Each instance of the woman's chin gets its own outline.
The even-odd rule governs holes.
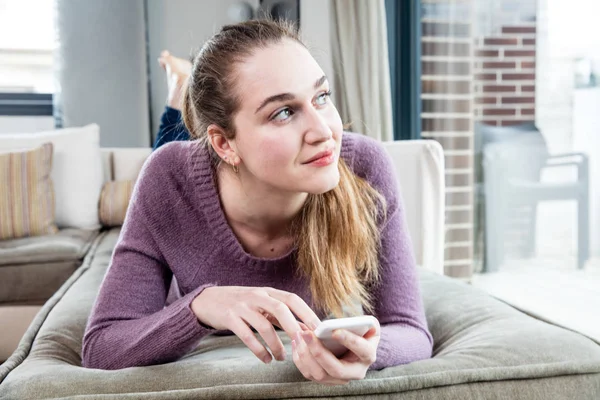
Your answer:
[[[320,194],[328,192],[332,190],[338,186],[340,177],[339,178],[339,174],[332,174],[331,176],[327,176],[321,177],[313,182],[310,182],[306,190],[305,191],[312,194]]]

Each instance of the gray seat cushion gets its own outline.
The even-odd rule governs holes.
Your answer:
[[[98,230],[69,229],[62,229],[57,234],[24,238],[12,240],[0,241],[0,303],[43,303],[58,289],[81,264],[84,257],[94,240],[98,235]]]
[[[369,373],[366,379],[343,386],[330,387],[306,381],[290,360],[263,365],[236,337],[209,337],[202,341],[196,350],[180,360],[168,364],[111,371],[92,370],[80,367],[81,342],[87,318],[106,269],[118,232],[113,230],[96,243],[95,257],[88,257],[83,265],[45,306],[35,319],[15,353],[0,368],[0,398],[33,398],[40,399],[73,396],[80,398],[108,399],[125,398],[180,399],[334,398],[465,399],[549,399],[562,398],[595,399],[600,391],[600,345],[579,334],[532,318],[466,284],[422,270],[420,277],[429,325],[435,340],[434,358]],[[289,351],[289,338],[281,336]]]

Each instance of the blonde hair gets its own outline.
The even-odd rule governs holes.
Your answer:
[[[341,158],[339,162],[340,181],[336,188],[322,194],[310,194],[298,215],[292,223],[292,230],[298,246],[298,269],[309,280],[314,306],[320,311],[342,317],[344,307],[359,304],[367,311],[372,312],[372,300],[367,287],[378,280],[380,236],[378,225],[379,217],[385,214],[386,203],[384,197],[365,180],[355,175]],[[201,145],[208,149],[215,166],[222,162],[208,141],[207,129],[210,124],[215,124],[222,128],[227,139],[233,139],[235,135],[233,117],[240,107],[239,99],[235,95],[234,87],[235,81],[234,66],[248,57],[257,49],[278,43],[287,38],[304,46],[294,25],[280,21],[254,20],[224,27],[205,44],[195,58],[182,109],[183,120],[192,138],[200,141]],[[350,309],[350,313],[359,313],[358,309]]]

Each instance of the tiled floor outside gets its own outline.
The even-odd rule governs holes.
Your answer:
[[[578,270],[576,266],[577,247],[576,242],[576,204],[572,202],[549,202],[541,205],[538,210],[538,220],[536,245],[537,251],[536,257],[531,259],[513,260],[506,262],[498,272],[475,275],[472,281],[473,285],[485,290],[495,296],[529,312],[576,330],[600,341],[600,258],[592,258],[583,270]]]

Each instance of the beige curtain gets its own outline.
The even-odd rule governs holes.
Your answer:
[[[362,133],[383,141],[393,140],[392,110],[387,41],[387,32],[384,0],[332,0],[332,46],[336,104],[344,123],[351,123],[349,130]]]

